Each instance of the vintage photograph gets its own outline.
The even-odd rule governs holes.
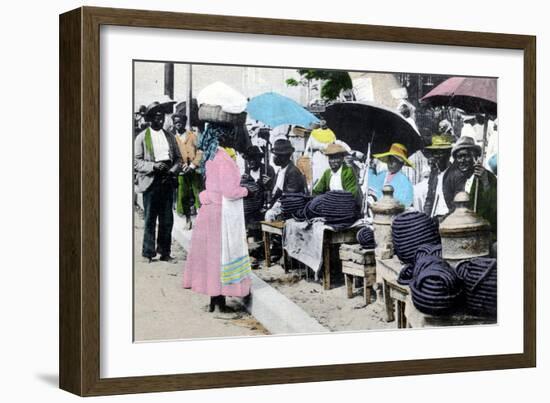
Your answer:
[[[399,329],[447,326],[476,326],[497,324],[497,185],[498,147],[497,78],[399,72],[345,71],[325,69],[221,65],[179,62],[135,60],[133,64],[133,149],[132,184],[135,195],[128,208],[133,208],[134,342]]]

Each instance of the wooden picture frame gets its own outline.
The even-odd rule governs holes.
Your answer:
[[[348,24],[307,21],[286,20],[87,7],[83,7],[60,15],[60,268],[60,388],[79,395],[86,396],[305,382],[502,369],[532,367],[536,365],[536,136],[536,41],[534,36]],[[99,135],[100,93],[100,29],[102,25],[179,29],[207,31],[392,42],[523,50],[524,54],[524,224],[523,353],[496,355],[316,366],[117,378],[100,378],[100,279],[99,275],[100,215]]]

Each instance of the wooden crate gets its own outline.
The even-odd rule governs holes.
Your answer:
[[[364,249],[358,244],[342,244],[339,250],[339,254],[340,260],[345,261],[350,261],[358,264],[365,265],[375,265],[374,249]]]

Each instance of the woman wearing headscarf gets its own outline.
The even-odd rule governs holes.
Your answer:
[[[373,154],[373,157],[387,164],[387,170],[376,173],[372,167],[369,171],[369,175],[368,179],[369,189],[379,201],[382,196],[382,188],[386,185],[391,185],[394,190],[394,198],[406,207],[412,206],[413,198],[413,187],[407,176],[400,171],[404,165],[414,168],[414,165],[407,159],[407,150],[405,146],[398,143],[393,143],[388,152],[377,154]]]
[[[225,296],[244,297],[250,293],[250,262],[246,237],[242,199],[248,194],[248,190],[240,185],[240,172],[234,159],[235,151],[231,148],[235,136],[233,127],[212,123],[208,123],[199,141],[199,148],[203,150],[203,158],[200,169],[205,177],[205,190],[199,194],[201,204],[192,235],[190,251],[184,268],[183,287],[211,297],[208,311],[213,312],[217,305],[222,312],[226,310],[225,303]]]

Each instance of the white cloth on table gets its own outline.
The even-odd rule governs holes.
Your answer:
[[[283,235],[283,246],[289,256],[303,263],[313,270],[317,279],[321,267],[323,255],[323,247],[324,231],[327,227],[324,223],[322,219],[317,219],[310,223],[306,221],[300,222],[293,219],[288,219],[285,223]]]
[[[293,219],[286,220],[283,235],[283,247],[289,256],[301,262],[313,270],[315,274],[315,279],[318,279],[319,274],[323,261],[323,248],[324,234],[325,230],[329,230],[334,231],[332,227],[326,225],[322,218],[317,218],[309,222],[300,222]],[[350,228],[360,227],[365,225],[364,220],[359,219]]]

